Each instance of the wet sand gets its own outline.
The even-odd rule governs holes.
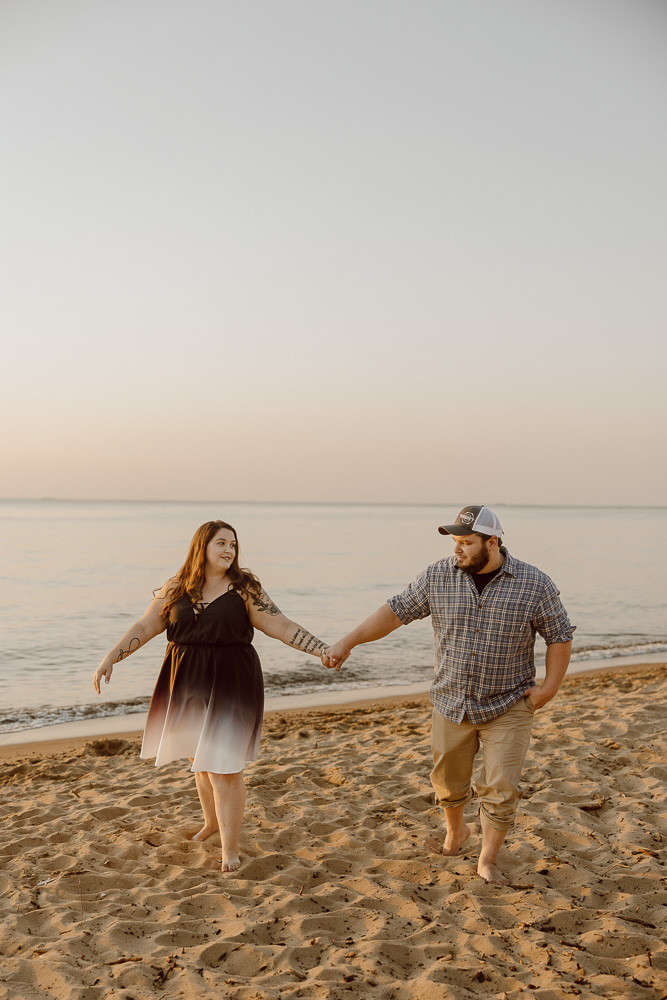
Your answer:
[[[387,1000],[535,997],[548,1000],[570,996],[661,1000],[667,995],[666,736],[667,701],[662,664],[580,674],[567,679],[557,700],[537,714],[516,827],[500,857],[512,886],[488,886],[475,874],[480,834],[474,801],[468,810],[474,834],[461,857],[447,860],[424,845],[444,828],[428,779],[430,708],[426,695],[268,714],[260,760],[247,771],[248,801],[241,845],[243,868],[230,876],[219,872],[219,838],[197,845],[182,836],[200,817],[188,762],[156,769],[138,758],[137,734],[0,747],[2,890],[0,998],[75,1000],[224,997],[247,999],[372,997]]]

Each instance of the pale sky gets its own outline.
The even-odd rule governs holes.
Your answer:
[[[0,193],[0,319],[3,335],[1,497],[40,497],[441,502],[458,496],[489,503],[667,504],[664,373],[667,368],[667,4],[654,0],[45,0],[3,0],[0,10],[0,122],[3,148]]]

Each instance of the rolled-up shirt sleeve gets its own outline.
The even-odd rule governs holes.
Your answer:
[[[430,609],[428,579],[428,568],[401,593],[391,598],[387,602],[394,613],[404,625],[408,624],[413,621],[425,618],[431,613]]]
[[[560,600],[559,592],[554,584],[550,581],[551,587],[536,609],[531,622],[535,628],[544,639],[547,645],[571,641],[576,627],[572,625],[565,609]]]

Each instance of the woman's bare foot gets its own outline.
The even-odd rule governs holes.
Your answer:
[[[217,825],[213,826],[209,825],[204,825],[203,827],[197,830],[189,831],[185,833],[186,839],[197,842],[203,842],[219,830],[218,829]]]
[[[222,872],[232,872],[238,870],[241,866],[241,861],[237,854],[231,853],[223,857],[221,868]]]
[[[501,885],[510,885],[510,881],[506,878],[495,864],[490,863],[483,861],[480,857],[477,869],[478,873],[486,882]]]

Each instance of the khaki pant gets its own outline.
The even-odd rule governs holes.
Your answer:
[[[482,748],[482,768],[476,786],[480,804],[480,812],[488,826],[503,830],[513,827],[519,796],[519,784],[523,763],[530,740],[534,711],[525,697],[504,713],[488,722],[475,725],[469,722],[467,717],[459,724],[450,722],[435,709],[433,713],[432,746],[434,765],[431,775],[431,781],[441,805],[446,808],[455,808],[464,805],[472,799],[471,779],[474,759],[481,742]]]

